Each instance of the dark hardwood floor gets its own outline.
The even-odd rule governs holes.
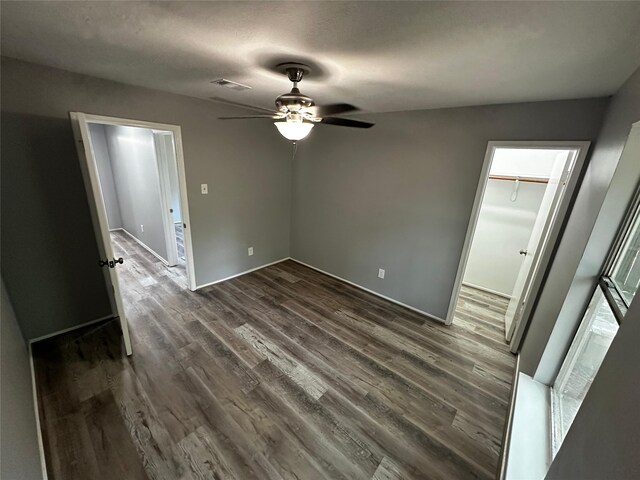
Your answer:
[[[187,291],[183,266],[167,268],[123,233],[114,232],[116,255],[126,258],[120,272],[133,342],[133,357],[124,356],[117,320],[91,326],[32,345],[42,429],[49,479],[322,479],[455,479],[494,478],[515,360],[504,342],[500,325],[491,314],[477,321],[465,313],[450,328],[291,261],[287,261],[195,292]]]

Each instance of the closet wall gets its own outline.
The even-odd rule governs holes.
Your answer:
[[[489,179],[487,185],[464,277],[464,283],[507,296],[511,295],[520,268],[524,258],[518,251],[526,248],[546,187],[544,183],[519,182],[514,196],[515,181],[493,179]]]

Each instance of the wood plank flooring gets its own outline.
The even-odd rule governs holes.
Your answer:
[[[117,320],[92,326],[34,344],[33,349],[39,407],[49,479],[414,479],[494,478],[515,360],[508,351],[494,311],[477,320],[467,309],[473,300],[463,292],[459,317],[450,328],[291,261],[287,261],[195,292],[187,291],[183,266],[167,268],[125,235],[113,232],[116,255],[126,258],[119,271],[130,321],[134,356],[124,356]]]
[[[455,313],[455,322],[460,325],[465,325],[469,328],[481,332],[485,332],[487,336],[495,340],[498,340],[501,346],[505,344],[505,317],[509,301],[507,298],[469,286],[463,285],[461,289]]]

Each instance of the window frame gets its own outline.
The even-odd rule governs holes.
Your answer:
[[[558,381],[567,370],[564,365],[568,362],[574,363],[577,357],[571,353],[575,344],[585,341],[584,330],[585,320],[589,312],[594,306],[594,300],[598,294],[602,294],[612,312],[619,328],[623,321],[630,304],[622,294],[620,288],[612,278],[615,267],[620,259],[627,241],[633,233],[636,222],[640,222],[640,183],[639,183],[625,213],[622,223],[617,230],[615,239],[610,250],[588,304],[582,313],[581,320],[568,350],[561,363],[557,374],[550,388],[551,402],[551,436],[550,441],[551,457],[554,457],[564,438],[558,444],[558,438],[560,434],[560,427],[557,423],[556,415],[554,411],[554,390]]]
[[[619,287],[613,279],[613,271],[622,254],[625,245],[633,232],[633,227],[636,221],[640,221],[640,183],[636,188],[633,198],[628,207],[621,225],[617,233],[616,238],[604,264],[603,272],[599,278],[598,283],[618,320],[619,325],[630,305],[622,293]],[[623,313],[616,301],[616,296],[621,301],[624,307]]]

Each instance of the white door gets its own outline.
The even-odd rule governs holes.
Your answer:
[[[154,132],[154,145],[156,154],[161,202],[163,228],[165,235],[165,239],[167,254],[167,261],[169,266],[174,266],[178,264],[178,260],[177,241],[174,220],[174,213],[172,208],[174,191],[172,190],[171,179],[171,169],[175,170],[176,185],[177,183],[177,169],[174,152],[173,134],[170,132]],[[179,196],[179,190],[176,195]]]
[[[524,256],[524,260],[519,271],[507,310],[505,317],[505,331],[506,339],[510,340],[522,314],[523,307],[527,300],[530,293],[532,281],[539,267],[541,254],[547,243],[547,238],[556,216],[557,210],[565,188],[573,163],[574,152],[565,150],[558,153],[551,172],[550,176],[532,231],[528,244],[521,249],[519,253]]]
[[[128,324],[122,300],[116,269],[119,265],[114,257],[108,226],[106,210],[95,159],[91,145],[86,118],[83,113],[70,112],[70,116],[78,153],[93,224],[97,240],[100,259],[96,259],[96,268],[103,268],[107,285],[112,287],[109,293],[112,306],[115,312],[119,316],[125,348],[127,355],[131,355],[132,350]],[[103,266],[99,265],[106,262]]]

